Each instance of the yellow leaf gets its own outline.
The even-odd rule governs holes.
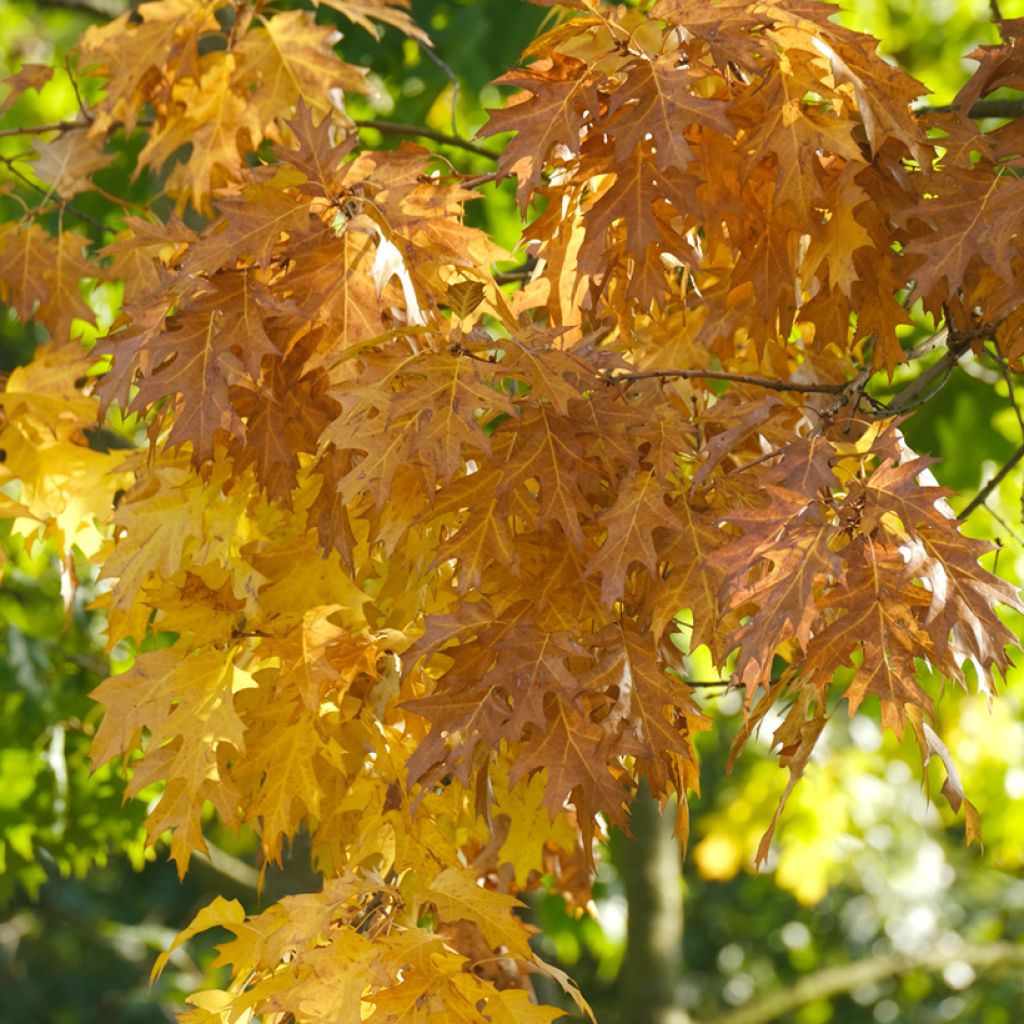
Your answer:
[[[236,900],[228,900],[218,895],[212,902],[198,912],[189,925],[178,934],[168,948],[158,956],[151,972],[151,982],[158,978],[166,966],[173,952],[194,935],[214,927],[230,927],[242,923],[245,918],[245,912],[240,902]]]
[[[465,919],[477,924],[493,948],[504,947],[513,955],[525,959],[533,956],[528,943],[529,932],[523,923],[512,911],[525,905],[516,898],[486,889],[477,884],[475,873],[460,868],[447,868],[435,877],[423,894],[425,900],[434,904],[442,920],[453,921]]]
[[[368,92],[365,72],[339,59],[330,45],[338,39],[338,33],[330,26],[317,25],[310,11],[296,10],[282,12],[263,19],[263,25],[245,34],[236,50],[238,61],[236,81],[244,93],[251,93],[251,102],[258,111],[263,125],[268,125],[290,112],[300,99],[311,109],[322,115],[337,110],[331,99],[331,89],[340,89],[346,92]]]
[[[564,1016],[564,1011],[558,1008],[534,1002],[531,993],[521,989],[510,988],[496,993],[489,998],[482,1012],[485,1017],[493,1024],[547,1024]]]
[[[549,842],[568,851],[572,851],[576,843],[576,830],[564,813],[558,813],[552,820],[544,803],[547,786],[547,773],[542,769],[509,789],[494,781],[495,814],[506,814],[509,819],[509,828],[498,854],[500,861],[512,864],[517,883],[522,886],[526,885],[531,871],[543,872],[543,847]]]

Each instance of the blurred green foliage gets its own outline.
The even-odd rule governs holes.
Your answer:
[[[825,748],[795,792],[766,871],[753,872],[753,851],[772,813],[782,783],[777,768],[765,757],[745,756],[731,778],[724,773],[730,741],[742,718],[732,696],[717,701],[717,730],[701,736],[703,795],[690,801],[695,834],[679,882],[684,888],[684,971],[676,998],[698,1020],[713,1021],[722,1008],[741,1006],[763,994],[792,986],[817,971],[895,954],[911,957],[935,950],[1024,941],[1024,879],[1019,868],[999,870],[997,848],[1009,829],[1019,859],[1023,818],[1020,801],[996,793],[982,817],[989,844],[985,854],[964,848],[961,828],[944,828],[942,812],[922,791],[912,749],[903,752],[867,717],[848,724],[839,716],[830,727]],[[942,1021],[1017,1024],[1024,991],[1019,965],[982,973],[952,955],[942,972],[913,970],[854,987],[832,999],[812,1003],[782,1020],[796,1024],[935,1024]],[[595,885],[596,918],[570,916],[559,896],[547,895],[536,902],[542,951],[561,960],[591,998],[600,1021],[627,1024],[619,1006],[616,973],[623,956],[627,910],[620,873],[624,858],[636,855],[630,841],[615,833]]]
[[[40,542],[26,548],[17,536],[3,539],[8,558],[0,594],[0,900],[6,904],[20,888],[34,897],[49,872],[82,877],[92,866],[105,864],[111,851],[123,853],[137,870],[144,862],[143,806],[136,801],[122,808],[122,786],[108,767],[91,774],[88,750],[98,711],[88,694],[106,673],[97,618],[86,611],[93,587],[79,586],[66,613],[61,595],[61,581],[53,551]]]
[[[980,45],[992,45],[1000,40],[993,18],[992,0],[856,0],[843,6],[844,10],[839,19],[845,25],[870,34],[880,41],[879,51],[921,81],[932,94],[928,102],[948,103],[976,65],[966,57]],[[1019,5],[1004,1],[999,5],[1001,14],[1006,17],[1021,16]]]

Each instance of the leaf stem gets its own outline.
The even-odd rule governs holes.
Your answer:
[[[456,147],[492,160],[498,160],[498,154],[458,136],[415,125],[374,119],[362,119],[354,122],[357,127],[374,129],[387,134],[424,138],[442,144]]]

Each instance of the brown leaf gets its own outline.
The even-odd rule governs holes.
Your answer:
[[[575,705],[556,698],[552,703],[551,716],[541,729],[534,728],[524,748],[515,761],[510,773],[511,784],[535,769],[545,768],[548,776],[545,804],[552,817],[559,812],[567,798],[574,803],[581,818],[591,820],[594,810],[601,808],[611,823],[623,826],[626,822],[626,791],[608,770],[607,763],[612,754],[609,738],[601,726],[586,722]]]
[[[26,89],[38,91],[51,80],[54,69],[47,65],[32,63],[24,63],[18,72],[5,78],[2,83],[10,87],[10,91],[0,105],[0,117],[5,116],[10,107],[19,99]]]
[[[733,134],[733,126],[725,112],[725,105],[721,100],[706,99],[694,93],[694,86],[705,79],[702,75],[679,65],[675,54],[652,60],[636,61],[624,70],[625,80],[611,95],[608,106],[608,129],[613,142],[616,162],[624,165],[635,147],[648,148],[647,138],[654,139],[654,164],[660,171],[673,166],[683,171],[693,156],[684,136],[691,125],[699,125],[727,134]]]
[[[488,111],[491,120],[478,133],[482,138],[514,130],[518,135],[503,149],[499,166],[501,174],[514,174],[519,180],[517,191],[520,208],[525,211],[528,200],[540,182],[542,170],[552,148],[562,146],[571,155],[579,155],[584,112],[595,108],[597,103],[596,85],[600,78],[591,73],[584,62],[556,51],[527,68],[510,72],[497,80],[497,84],[516,86],[523,90],[515,95],[504,109]]]
[[[638,563],[646,568],[651,579],[656,576],[658,557],[653,537],[657,530],[675,530],[678,521],[665,501],[664,492],[653,473],[641,472],[620,489],[614,504],[600,516],[597,522],[608,531],[600,550],[589,562],[588,574],[600,573],[602,579],[601,600],[609,607],[622,597],[626,587],[626,578],[631,566]]]

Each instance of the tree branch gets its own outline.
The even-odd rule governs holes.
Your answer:
[[[622,382],[629,383],[647,379],[706,379],[719,380],[745,384],[779,392],[792,392],[810,394],[816,393],[841,395],[847,392],[853,382],[834,384],[817,383],[805,384],[745,374],[705,369],[668,369],[619,373],[602,377],[606,383],[613,384]]]
[[[1013,376],[1008,363],[1002,354],[998,339],[994,336],[991,340],[993,349],[992,353],[1008,390],[1008,396],[1020,429],[1022,438],[1024,436],[1024,415],[1017,401],[1016,392]]]
[[[48,124],[24,126],[0,130],[0,137],[12,137],[24,135],[35,135],[56,132],[62,133],[73,130],[90,127],[87,121],[62,121]]]
[[[973,119],[994,118],[1015,118],[1024,116],[1024,98],[1004,98],[983,100],[978,101],[968,110],[968,116]],[[930,114],[957,112],[959,108],[954,103],[945,105],[925,106],[916,109],[914,113],[919,116]]]
[[[354,120],[356,127],[374,129],[386,134],[423,138],[442,144],[458,148],[494,160],[498,160],[498,154],[461,137],[410,124],[372,119]],[[90,127],[87,121],[61,121],[46,124],[0,129],[0,138],[24,135],[36,135],[54,132],[64,133],[70,131]],[[139,121],[139,127],[145,126],[147,122]]]
[[[538,261],[536,256],[528,254],[522,264],[507,271],[499,272],[493,274],[494,280],[497,284],[503,284],[518,281],[526,281],[531,277],[536,267]]]
[[[875,403],[877,408],[870,413],[871,418],[881,418],[903,414],[929,401],[946,385],[954,369],[973,343],[979,339],[994,336],[996,325],[986,324],[967,330],[956,330],[948,326],[947,316],[947,326],[927,340],[930,342],[946,340],[947,348],[946,354],[914,379],[887,404]],[[913,354],[908,352],[908,358],[913,358]],[[929,343],[929,349],[936,346]]]
[[[758,996],[749,1005],[713,1018],[704,1024],[768,1024],[816,1000],[825,999],[916,970],[939,971],[950,963],[961,961],[982,969],[988,969],[1004,965],[1024,965],[1024,945],[1002,942],[985,945],[965,945],[949,951],[931,950],[915,955],[892,954],[869,958],[833,967],[827,967],[804,976],[791,987]]]
[[[75,95],[81,117],[87,122],[91,124],[93,121],[93,117],[89,111],[80,90],[78,79],[71,65],[70,55],[66,54],[65,59],[64,68]]]
[[[977,508],[984,503],[992,492],[1013,468],[1024,456],[1024,444],[1021,444],[997,473],[981,488],[977,494],[960,513],[958,517],[960,521],[964,520]]]
[[[0,156],[0,163],[7,167],[11,174],[17,178],[36,193],[44,197],[44,201],[49,198],[54,200],[54,205],[69,214],[99,230],[112,234],[113,230],[101,221],[79,210],[70,202],[43,188],[28,177],[14,165],[16,158]],[[41,209],[37,207],[32,211],[35,215]]]
[[[387,134],[424,138],[442,144],[460,148],[466,151],[494,160],[498,160],[498,154],[458,136],[444,133],[415,125],[372,119],[355,120],[356,126],[362,128],[372,128]]]

